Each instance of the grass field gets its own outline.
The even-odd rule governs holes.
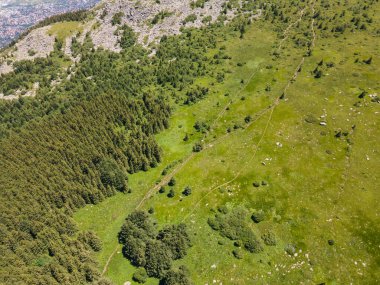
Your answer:
[[[163,150],[163,161],[158,168],[129,176],[132,194],[119,194],[95,206],[88,206],[74,214],[80,230],[94,230],[104,243],[103,250],[97,254],[100,270],[105,269],[105,275],[118,285],[131,280],[135,269],[122,255],[117,235],[126,216],[140,204],[142,209],[155,208],[154,216],[160,224],[185,222],[188,226],[193,245],[186,257],[177,263],[188,266],[194,284],[333,284],[376,284],[379,279],[379,196],[377,190],[379,183],[379,104],[371,101],[370,95],[379,94],[380,84],[378,77],[380,57],[377,38],[366,32],[351,33],[337,38],[317,37],[311,57],[304,57],[305,49],[295,48],[290,40],[284,40],[277,59],[271,53],[281,42],[272,25],[259,21],[249,26],[243,40],[231,34],[219,46],[226,45],[226,53],[232,57],[223,67],[229,71],[223,84],[212,85],[209,78],[198,79],[209,86],[211,91],[207,98],[191,106],[177,106],[171,119],[170,128],[156,137]],[[262,209],[266,214],[265,220],[258,224],[247,221],[258,237],[268,230],[276,234],[277,246],[264,246],[263,253],[255,254],[244,251],[242,259],[236,259],[232,253],[234,243],[210,228],[207,221],[222,204],[231,210],[241,205],[251,212]],[[162,179],[161,171],[175,161],[176,196],[170,199],[164,194],[154,193],[143,201],[145,195]],[[192,155],[192,145],[202,137],[193,128],[195,121],[204,121],[213,127],[204,138],[206,147],[203,151]],[[322,78],[315,78],[312,73],[321,61],[333,64],[325,68]],[[181,193],[188,184],[193,190],[190,196],[182,198]],[[291,243],[297,251],[291,256],[284,250]],[[253,187],[255,181],[267,181],[267,186]],[[374,57],[372,64],[362,63],[370,56]],[[357,97],[364,90],[369,94],[362,99]],[[188,142],[182,141],[186,133],[191,134]],[[245,124],[244,119],[250,114],[252,121]],[[158,280],[150,279],[146,284],[157,284]],[[308,27],[312,20],[309,16],[304,25]],[[284,98],[278,99],[285,91]]]
[[[59,22],[52,25],[49,31],[49,35],[53,35],[58,39],[64,41],[67,37],[72,36],[79,32],[82,32],[83,28],[81,23],[76,21],[66,21],[64,22]]]

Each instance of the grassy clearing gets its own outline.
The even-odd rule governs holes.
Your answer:
[[[81,23],[80,22],[72,21],[67,21],[65,22],[59,22],[52,25],[49,31],[48,30],[49,35],[55,35],[58,39],[63,41],[69,36],[74,35],[74,33],[82,32],[83,28]]]
[[[371,102],[369,95],[360,101],[357,96],[362,88],[370,94],[379,94],[380,87],[375,74],[380,74],[379,65],[355,63],[355,59],[373,56],[375,63],[380,59],[379,52],[367,33],[348,34],[345,38],[318,38],[312,56],[305,58],[305,63],[295,82],[288,87],[287,96],[273,109],[268,109],[281,94],[304,54],[304,50],[296,48],[287,42],[283,46],[280,57],[273,61],[270,51],[276,39],[276,35],[258,21],[249,28],[243,40],[230,39],[223,43],[232,58],[224,68],[232,70],[222,85],[211,86],[211,94],[204,100],[189,107],[178,107],[171,120],[171,127],[156,137],[164,152],[164,161],[158,168],[130,176],[130,184],[134,192],[128,195],[119,194],[96,206],[89,206],[76,213],[75,218],[81,230],[94,230],[104,242],[104,248],[97,256],[102,269],[117,245],[116,236],[124,219],[160,178],[164,166],[189,156],[193,143],[201,136],[192,129],[196,120],[208,122],[214,126],[207,138],[208,148],[197,154],[176,174],[175,197],[170,199],[164,194],[156,194],[142,205],[144,209],[155,208],[155,217],[160,224],[185,221],[188,226],[194,243],[187,257],[179,262],[189,267],[194,283],[252,284],[256,282],[296,284],[306,281],[310,283],[347,284],[351,282],[378,280],[378,226],[379,219],[377,213],[379,198],[376,194],[376,186],[379,176],[377,172],[379,156],[377,149],[379,104]],[[267,217],[264,222],[250,225],[258,237],[267,230],[274,231],[278,241],[276,247],[265,246],[263,253],[253,254],[243,251],[243,259],[237,259],[232,255],[233,243],[208,227],[207,220],[221,204],[231,209],[241,204],[251,212],[261,209],[265,211]],[[135,269],[118,252],[111,260],[106,275],[118,285],[130,280]],[[335,64],[326,70],[321,78],[315,79],[311,73],[322,59]],[[284,250],[289,243],[295,246],[296,254],[290,257]],[[182,198],[180,193],[188,185],[193,188],[192,195]],[[238,124],[244,127],[226,135],[226,130]],[[253,187],[252,182],[266,180],[267,186]],[[256,120],[245,126],[244,118],[249,114]],[[348,132],[347,137],[334,137],[340,130]],[[188,143],[182,140],[186,133],[191,134]],[[156,280],[149,280],[148,284],[157,284]],[[328,240],[334,240],[334,245],[329,245]],[[245,62],[242,67],[236,65],[240,62]],[[207,78],[202,83],[210,84]],[[228,110],[222,111],[228,103]]]

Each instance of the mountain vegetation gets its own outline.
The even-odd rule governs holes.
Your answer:
[[[354,283],[376,284],[380,279],[379,228],[377,184],[378,179],[379,93],[379,2],[375,0],[247,1],[227,0],[219,17],[200,19],[197,11],[215,2],[198,0],[189,2],[190,13],[183,21],[180,35],[162,35],[157,41],[143,46],[140,37],[124,18],[129,16],[121,10],[110,16],[121,52],[96,47],[90,32],[79,31],[69,39],[56,38],[53,52],[46,57],[15,62],[11,72],[0,75],[0,94],[21,94],[17,100],[0,100],[0,284],[172,284],[247,284],[264,282],[272,284],[325,283],[347,284]],[[96,10],[51,17],[39,25],[47,25],[67,20],[84,22],[91,20]],[[158,26],[177,14],[165,10],[145,18],[151,27]],[[24,96],[37,82],[36,96]],[[187,26],[201,21],[206,25],[198,28]],[[74,60],[66,53],[68,41]]]

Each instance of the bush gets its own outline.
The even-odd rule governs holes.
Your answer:
[[[117,12],[119,13],[115,13],[112,18],[111,22],[113,26],[116,25],[120,25],[121,23],[122,18],[124,15],[124,13],[122,12]]]
[[[168,192],[167,197],[172,198],[175,196],[175,193],[173,189],[170,189],[169,194]]]
[[[219,72],[218,71],[217,76],[216,78],[218,83],[222,83],[224,81],[225,77],[224,73]]]
[[[193,152],[201,152],[203,149],[203,147],[201,143],[196,143],[193,147]]]
[[[186,227],[183,223],[178,225],[166,226],[159,232],[156,239],[162,241],[171,251],[174,260],[180,259],[184,257],[187,253],[187,248],[191,246],[191,242],[186,230]]]
[[[250,121],[251,123],[252,117],[249,115],[244,118],[245,123],[247,123],[247,125]]]
[[[221,206],[219,206],[218,209],[219,212],[224,214],[228,214],[229,211],[228,210],[227,206],[225,205]]]
[[[260,210],[252,214],[251,218],[255,223],[259,223],[265,219],[265,215],[264,211]]]
[[[191,195],[192,190],[191,187],[187,186],[186,187],[182,193],[183,195],[187,196]]]
[[[189,15],[184,19],[182,23],[185,25],[186,24],[189,22],[195,22],[197,18],[198,17],[194,14],[191,14]]]
[[[172,12],[164,11],[160,11],[159,13],[155,15],[151,22],[152,25],[154,25],[162,21],[167,17],[169,17],[173,14]]]
[[[200,132],[205,133],[210,130],[210,126],[206,123],[205,122],[201,122],[197,121],[194,125],[193,127],[194,127],[197,132]]]
[[[244,242],[244,247],[250,252],[254,253],[258,253],[263,251],[263,248],[259,241],[255,239],[250,239]]]
[[[260,187],[260,183],[256,181],[255,182],[254,181],[252,185],[257,188],[258,187]]]
[[[181,266],[178,271],[173,270],[169,270],[165,275],[160,281],[159,285],[190,285],[192,284],[189,279],[188,274],[189,274],[187,269],[182,266]]]
[[[323,71],[317,68],[313,71],[314,75],[314,78],[318,78],[317,79],[322,77],[323,73]]]
[[[122,49],[126,49],[130,47],[134,46],[137,41],[137,39],[136,35],[133,30],[133,29],[126,25],[124,25],[123,24],[121,37],[119,42]]]
[[[294,255],[296,253],[296,249],[294,245],[292,244],[288,244],[285,248],[286,253],[290,255]]]
[[[168,183],[169,186],[175,186],[176,184],[176,180],[173,176]]]
[[[211,228],[219,232],[221,236],[229,238],[231,240],[236,241],[234,246],[239,246],[244,245],[245,249],[253,253],[261,252],[263,248],[260,243],[257,239],[254,233],[246,221],[248,214],[245,208],[238,207],[231,212],[227,214],[220,213],[216,214],[214,218],[209,218],[208,223]],[[222,209],[222,207],[219,208]]]
[[[261,236],[261,237],[264,242],[264,244],[268,245],[269,246],[275,246],[277,243],[276,238],[274,233],[270,231],[266,232]]]
[[[240,259],[244,258],[243,257],[243,252],[239,249],[234,249],[232,252],[235,258]]]
[[[145,283],[147,280],[148,276],[146,271],[145,268],[141,267],[142,268],[138,268],[133,275],[133,280],[139,283]]]

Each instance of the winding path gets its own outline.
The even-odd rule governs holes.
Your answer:
[[[270,113],[264,129],[251,157],[247,160],[247,164],[251,163],[255,157],[266,134],[273,116],[274,111],[277,105],[279,105],[280,101],[286,93],[287,90],[290,86],[297,78],[301,70],[305,60],[303,56],[291,78],[285,87],[281,96],[277,97],[271,105],[261,110],[255,114],[255,118],[246,126],[245,130],[256,121],[269,111]],[[145,201],[148,199],[163,186],[167,184],[173,176],[179,172],[191,159],[195,157],[197,153],[192,152],[183,162],[178,165],[157,184],[149,190],[135,208],[136,210],[142,207]],[[200,199],[197,202],[192,208],[190,212],[182,219],[182,222],[186,221],[195,211],[203,200],[217,189],[230,184],[238,179],[245,167],[242,167],[231,180],[216,186],[211,189]],[[300,13],[300,18],[298,19],[287,27],[284,32],[284,37],[281,41],[277,50],[279,50],[284,42],[288,37],[288,33],[291,27],[292,27],[297,23],[301,21],[305,11],[308,7],[307,5]],[[211,129],[219,120],[224,114],[228,108],[234,101],[230,100],[217,115],[217,116],[210,125]],[[121,245],[119,243],[107,260],[101,275],[102,277],[107,272],[109,265],[117,251],[118,251]],[[251,74],[245,85],[241,87],[234,97],[236,97],[243,92],[260,69],[260,64],[257,69]],[[208,143],[208,144],[201,152],[214,146],[212,145],[230,135],[230,132],[221,137],[215,139]],[[314,18],[312,18],[311,28],[312,32],[312,38],[311,50],[315,45],[316,36],[314,28]],[[314,9],[315,1],[312,1],[312,10],[314,15]],[[204,140],[209,133],[208,131],[203,137]]]

